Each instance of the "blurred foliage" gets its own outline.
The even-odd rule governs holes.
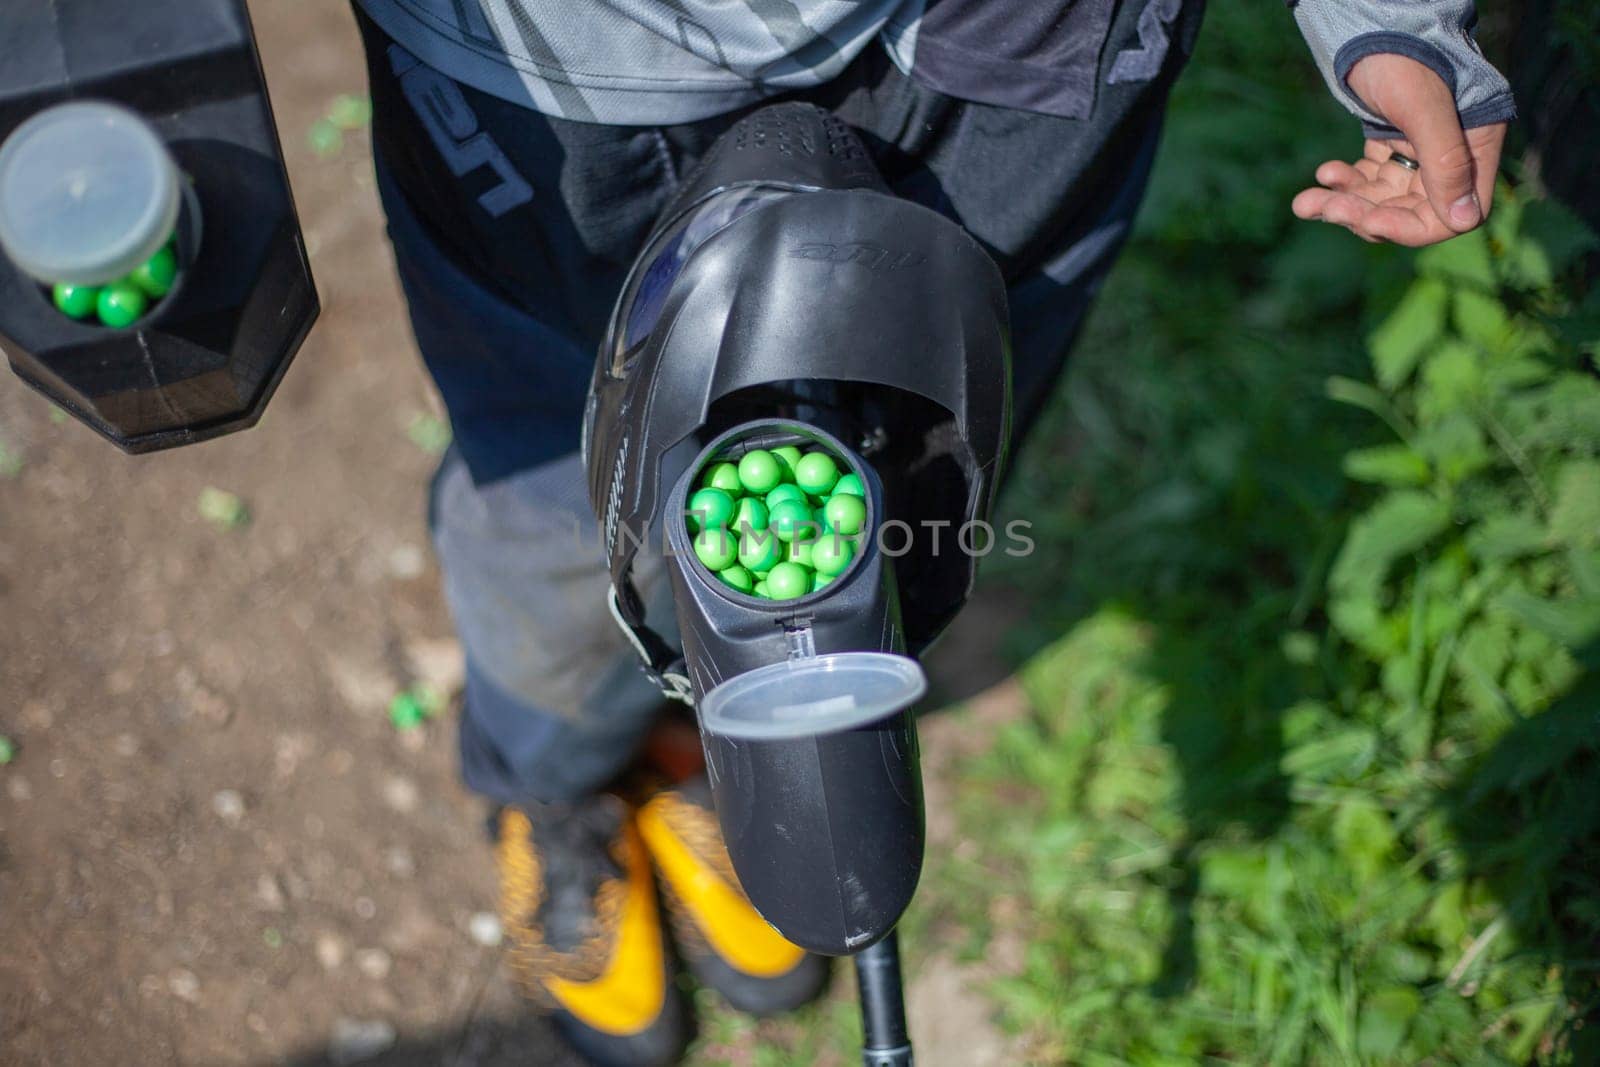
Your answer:
[[[1592,226],[1600,225],[1600,185],[1593,181],[1594,128],[1600,127],[1600,33],[1600,0],[1522,0],[1515,4],[1497,0],[1479,5],[1484,17],[1479,36],[1490,42],[1510,79],[1520,112],[1508,142],[1545,187],[1579,212]]]
[[[1596,239],[1575,216],[1527,185],[1502,188],[1486,229],[1420,254],[1366,245],[1340,230],[1294,222],[1286,206],[1320,160],[1358,152],[1359,132],[1318,83],[1292,27],[1240,5],[1214,5],[1193,68],[1178,89],[1147,210],[1085,334],[1061,395],[1023,455],[1004,509],[1033,521],[1040,554],[989,570],[1029,593],[1035,620],[1019,638],[1031,716],[1002,730],[991,752],[961,765],[962,819],[978,855],[939,863],[929,904],[961,921],[976,955],[1004,932],[1026,940],[1025,962],[992,991],[1032,1064],[1600,1063],[1600,416],[1600,293],[1583,279]],[[1019,899],[992,916],[998,886]]]
[[[452,429],[447,421],[430,413],[415,413],[408,423],[406,431],[409,439],[415,446],[430,456],[442,456],[452,442]]]
[[[397,730],[404,732],[417,729],[446,709],[448,701],[444,694],[424,683],[417,683],[398,693],[391,699],[388,710],[391,725]]]
[[[14,478],[21,473],[25,463],[20,453],[8,447],[4,441],[0,441],[0,479],[7,479]]]
[[[328,157],[337,155],[344,147],[344,133],[364,129],[371,123],[372,107],[370,97],[364,95],[340,94],[330,102],[324,116],[314,121],[307,129],[306,136],[308,145],[317,156]]]
[[[197,498],[196,508],[199,515],[206,521],[221,530],[235,530],[249,524],[251,516],[248,507],[236,493],[214,487],[208,486],[203,488]]]
[[[1359,153],[1359,128],[1325,91],[1291,22],[1252,5],[1212,3],[1194,61],[1174,94],[1156,172],[1137,232],[1100,297],[1056,401],[1021,454],[998,519],[1028,518],[1039,550],[1027,559],[987,558],[985,581],[1016,586],[1032,607],[1014,645],[1031,714],[1000,729],[990,751],[954,764],[963,847],[928,857],[921,893],[904,923],[911,976],[933,940],[1012,971],[989,989],[1022,1064],[1600,1064],[1600,462],[1600,289],[1592,288],[1597,242],[1582,222],[1537,190],[1541,148],[1512,161],[1486,230],[1421,253],[1368,245],[1337,228],[1294,221],[1287,206],[1321,161]],[[823,1004],[788,1020],[749,1023],[713,1013],[695,1062],[853,1063],[859,1034],[848,980]],[[1567,12],[1548,55],[1592,54],[1592,24]],[[1516,28],[1520,9],[1485,2],[1486,23]]]

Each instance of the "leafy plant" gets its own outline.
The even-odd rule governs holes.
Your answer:
[[[1032,716],[1001,731],[991,752],[961,765],[962,817],[977,856],[944,862],[928,902],[969,922],[974,953],[1003,931],[1028,940],[1024,964],[991,992],[1034,1063],[1600,1063],[1600,675],[1600,299],[1583,277],[1597,242],[1576,217],[1527,186],[1502,188],[1486,229],[1416,255],[1281,220],[1298,175],[1230,146],[1226,130],[1187,119],[1254,101],[1273,145],[1278,116],[1295,115],[1312,159],[1339,153],[1317,133],[1320,92],[1276,60],[1299,43],[1244,24],[1245,14],[1221,8],[1207,27],[1194,76],[1179,88],[1148,211],[1088,330],[1060,402],[1043,421],[1008,493],[1007,509],[1034,519],[1040,555],[990,572],[1032,596],[1033,620],[1018,636]],[[1015,897],[1006,909],[962,908],[968,894]]]
[[[238,495],[224,489],[208,486],[201,490],[196,503],[197,513],[205,520],[220,530],[236,530],[248,525],[250,518],[249,508]]]
[[[1336,229],[1294,223],[1285,206],[1319,161],[1350,153],[1360,137],[1311,71],[1291,25],[1245,5],[1212,5],[1193,66],[1175,93],[1152,187],[1135,236],[1101,295],[1058,396],[1020,455],[1002,510],[1034,521],[1035,555],[987,560],[986,581],[1013,585],[1030,606],[1013,639],[1031,714],[1000,729],[988,751],[955,763],[963,847],[930,858],[906,943],[910,965],[933,936],[970,954],[1022,959],[987,991],[1028,1065],[1600,1063],[1600,671],[1595,670],[1600,622],[1600,295],[1587,287],[1597,244],[1584,225],[1528,184],[1501,189],[1486,230],[1419,254],[1365,244]],[[849,1061],[854,1035],[846,1024],[818,1049],[772,1034],[793,1062]],[[854,1020],[846,989],[830,1001],[834,1019]]]

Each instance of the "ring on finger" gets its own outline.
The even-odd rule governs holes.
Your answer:
[[[1420,165],[1418,161],[1405,154],[1398,151],[1392,151],[1386,162],[1392,162],[1410,171],[1415,172],[1420,171]]]

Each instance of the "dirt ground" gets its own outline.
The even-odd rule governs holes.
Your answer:
[[[21,468],[0,481],[0,732],[16,743],[16,757],[0,770],[0,1059],[9,1064],[318,1064],[393,1045],[373,1063],[548,1066],[569,1063],[545,1027],[521,1013],[484,925],[495,899],[480,805],[455,782],[453,726],[442,719],[404,736],[386,718],[390,696],[420,678],[448,688],[460,669],[424,528],[422,489],[434,460],[407,437],[409,424],[438,405],[414,354],[375,197],[365,135],[350,135],[337,155],[314,154],[305,132],[340,93],[364,93],[356,32],[343,4],[251,0],[258,33],[324,313],[258,428],[187,450],[126,458],[10,377],[0,374],[0,442]],[[937,1037],[950,1063],[974,1063],[996,1042],[975,999]],[[252,515],[248,525],[222,530],[199,516],[196,499],[212,485],[240,495]],[[958,975],[938,971],[912,1001],[978,996]]]

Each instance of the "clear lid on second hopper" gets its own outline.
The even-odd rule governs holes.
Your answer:
[[[44,283],[104,284],[127,275],[160,249],[172,235],[180,212],[180,175],[164,144],[142,117],[120,106],[96,101],[78,101],[50,108],[23,122],[0,146],[0,247],[20,269]]]

